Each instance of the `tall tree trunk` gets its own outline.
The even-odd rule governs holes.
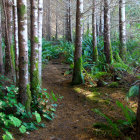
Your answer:
[[[47,8],[47,40],[50,41],[51,39],[51,0],[46,0],[48,1]]]
[[[96,15],[96,32],[97,32],[96,34],[97,34],[97,38],[99,36],[99,23],[98,23],[98,19]],[[97,14],[96,14],[97,15]]]
[[[13,74],[14,76],[13,67],[11,53],[12,36],[12,1],[8,0],[4,1],[6,0],[2,0],[3,4],[4,13],[5,19],[5,46],[6,44],[5,51],[5,74],[8,76],[12,77],[13,81],[14,79]]]
[[[71,11],[71,0],[69,0],[69,37],[70,35],[69,39],[71,43],[72,41],[72,24]]]
[[[17,0],[13,0],[13,4],[14,4],[13,10],[14,24],[14,40],[15,54],[15,66],[16,80],[17,85],[18,84],[19,78],[19,67],[18,69],[19,65],[19,55],[18,40],[18,24],[17,9]]]
[[[4,74],[4,65],[3,65],[3,50],[2,50],[2,9],[1,9],[2,8],[0,4],[0,74]],[[1,4],[1,3],[0,3]]]
[[[93,41],[93,60],[95,63],[98,59],[98,55],[97,44],[97,31],[96,26],[97,28],[96,23],[96,0],[93,0],[93,4],[92,15],[92,27]]]
[[[85,31],[85,23],[83,21],[82,28],[82,33],[84,39]]]
[[[90,16],[88,16],[87,21],[87,31],[89,35],[90,25]]]
[[[72,41],[72,37],[71,26],[71,0],[67,0],[66,3],[66,39],[69,43],[70,42]]]
[[[104,52],[106,57],[106,61],[109,65],[111,63],[113,58],[112,57],[112,51],[110,37],[110,13],[109,4],[109,0],[104,0]]]
[[[119,0],[119,31],[120,45],[119,50],[120,48],[120,57],[124,60],[125,60],[126,52],[127,54],[126,41],[126,26],[125,11],[125,0]]]
[[[39,44],[38,42],[39,54],[39,61],[38,65],[39,69],[39,75],[40,85],[42,82],[42,33],[43,19],[43,0],[38,0],[38,36]]]
[[[102,36],[103,35],[104,27],[103,29],[104,25],[103,27],[104,21],[104,17],[103,19],[104,12],[102,3],[101,1],[100,8],[100,18],[99,31],[99,35]]]
[[[31,97],[30,87],[29,83],[28,72],[28,42],[27,21],[27,0],[18,0],[17,4],[18,12],[18,27],[19,33],[18,31],[19,47],[19,90],[20,102],[24,105],[25,105],[27,112],[30,112]]]
[[[58,4],[56,0],[56,10],[55,8],[56,12],[56,30],[55,39],[58,40],[58,8],[57,4]]]
[[[31,2],[31,59],[30,63],[31,61],[30,74],[31,90],[32,95],[34,99],[35,100],[37,96],[39,89],[40,84],[39,83],[39,70],[38,65],[39,67],[39,62],[38,51],[39,53],[38,44],[39,41],[38,36],[38,0],[33,0],[29,1]]]
[[[140,84],[139,87],[139,98],[138,103],[137,116],[137,127],[136,136],[136,140],[140,140]]]
[[[80,84],[84,82],[84,80],[82,72],[82,22],[83,6],[83,0],[77,0],[76,18],[76,34],[75,47],[74,62],[74,66],[73,75],[72,84],[77,85],[75,84]]]

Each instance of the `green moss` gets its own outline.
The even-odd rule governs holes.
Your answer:
[[[25,5],[21,5],[20,9],[20,13],[22,17],[23,17],[27,10],[26,6]]]
[[[75,62],[73,76],[72,85],[76,85],[84,83],[84,79],[82,71],[82,57],[81,57]]]
[[[25,105],[26,109],[27,112],[31,112],[31,107],[30,107],[32,99],[31,95],[30,86],[28,83],[27,87],[26,91],[27,90],[26,92],[27,96],[27,100]]]
[[[116,82],[112,82],[112,83],[108,85],[108,87],[113,88],[118,88],[119,84]]]
[[[112,64],[114,62],[113,57],[112,46],[110,42],[110,59]]]
[[[15,69],[15,56],[14,51],[14,47],[15,46],[11,45],[11,50],[10,48],[11,52],[11,56],[13,68]]]
[[[97,46],[96,46],[93,52],[93,60],[94,62],[98,61],[98,51]]]
[[[38,61],[36,64],[36,70],[34,71],[33,72],[31,84],[31,90],[34,97],[36,98],[38,95],[40,87],[39,73],[38,68]]]
[[[123,63],[122,59],[120,58],[122,57],[120,57],[118,52],[116,52],[115,55],[116,62]]]
[[[34,37],[34,41],[35,43],[39,43],[39,41],[38,37]]]

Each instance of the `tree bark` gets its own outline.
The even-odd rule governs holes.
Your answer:
[[[125,0],[119,0],[119,31],[120,45],[119,50],[120,48],[120,57],[124,60],[125,60],[126,52],[127,54],[126,41],[126,26],[125,11]]]
[[[136,136],[136,140],[140,140],[140,84],[139,87],[139,98],[138,103],[137,116],[137,127]]]
[[[74,84],[75,85],[84,83],[84,80],[82,72],[82,22],[83,6],[83,0],[77,0],[76,18],[76,34],[75,47],[74,62],[74,66],[73,75],[72,84]]]
[[[0,5],[0,74],[4,74],[4,69],[3,60],[3,56],[2,43],[2,10]]]
[[[14,4],[13,10],[14,24],[14,41],[15,55],[15,67],[16,79],[16,83],[18,86],[19,76],[19,67],[18,69],[19,65],[19,51],[18,42],[19,44],[18,39],[18,24],[17,9],[17,0],[13,0],[13,4]]]
[[[39,70],[39,74],[40,86],[42,82],[42,33],[43,19],[43,0],[38,0],[38,36],[39,40],[38,38],[39,42],[38,44],[39,52],[39,59],[38,57],[39,63],[38,64]]]
[[[48,1],[47,8],[47,40],[50,41],[51,41],[51,0],[46,0]]]
[[[38,93],[39,93],[39,85],[40,87],[39,78],[39,56],[38,58],[39,54],[38,56],[39,51],[38,46],[39,42],[38,35],[38,0],[33,0],[29,1],[31,2],[31,59],[30,63],[31,61],[30,74],[31,90],[32,95],[34,99],[36,98]]]
[[[93,41],[93,60],[95,63],[98,59],[98,55],[97,44],[97,31],[96,26],[97,28],[96,23],[96,0],[93,0],[93,4],[92,15],[92,27]]]
[[[71,0],[67,0],[66,3],[66,40],[69,42],[73,41],[72,40],[72,35],[71,22]]]
[[[109,64],[111,64],[112,60],[112,51],[110,37],[110,13],[109,4],[109,0],[104,0],[104,51],[106,59],[106,62]]]
[[[55,39],[58,40],[58,8],[57,4],[58,4],[56,0],[56,10],[55,8],[56,12],[56,30]]]
[[[100,18],[99,31],[99,35],[102,36],[103,34],[104,28],[104,24],[103,26],[104,22],[104,16],[103,18],[104,12],[102,3],[101,1],[100,8]]]
[[[18,10],[18,27],[19,33],[18,31],[19,47],[19,92],[20,102],[24,105],[25,105],[27,112],[30,112],[31,97],[30,87],[29,83],[28,72],[28,42],[27,21],[27,0],[18,0],[17,4]]]
[[[87,21],[87,31],[89,35],[90,25],[90,16],[88,16]]]
[[[13,81],[14,79],[13,75],[14,75],[12,60],[11,52],[12,38],[12,2],[9,0],[5,0],[7,1],[2,0],[3,4],[4,13],[5,19],[5,46],[6,44],[5,49],[5,74],[8,76],[12,77]]]

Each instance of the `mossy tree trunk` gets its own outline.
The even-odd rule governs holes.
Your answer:
[[[40,85],[42,82],[42,32],[43,18],[43,0],[38,0],[38,40],[39,40],[38,44],[39,52],[38,61],[39,63],[38,62],[39,71],[39,75]]]
[[[18,86],[19,76],[19,67],[18,69],[19,64],[18,60],[19,58],[19,54],[18,39],[18,24],[17,9],[17,0],[13,0],[13,5],[14,3],[13,10],[13,15],[14,19],[13,17],[14,21],[14,41],[15,55],[15,67],[16,79],[16,83]]]
[[[104,0],[104,53],[106,58],[106,62],[109,64],[111,64],[112,60],[113,62],[112,54],[112,50],[110,36],[110,13],[109,0]]]
[[[4,69],[3,60],[3,56],[2,43],[2,12],[1,5],[0,6],[0,74],[4,74]],[[1,4],[1,1],[0,3]]]
[[[138,103],[137,116],[137,127],[136,136],[136,140],[140,140],[140,84],[139,87],[139,98]]]
[[[93,0],[93,4],[92,13],[92,27],[93,41],[93,60],[95,63],[98,59],[98,55],[97,44],[97,30],[96,26],[97,28],[96,23],[96,0]]]
[[[75,48],[74,61],[74,65],[73,76],[72,83],[73,85],[80,84],[84,83],[84,80],[82,72],[82,22],[83,6],[83,0],[77,0],[77,4],[76,17],[76,33]]]
[[[30,73],[30,77],[31,87],[31,91],[33,99],[36,99],[39,91],[39,85],[40,87],[39,78],[39,54],[38,56],[39,52],[38,45],[39,44],[38,31],[38,0],[33,0],[29,1],[31,2],[31,59],[30,64],[31,62]]]
[[[20,102],[24,105],[25,105],[27,112],[30,112],[31,97],[30,87],[29,83],[28,72],[28,42],[27,21],[27,0],[18,0],[17,4],[18,12],[18,27],[19,33],[18,31],[19,47],[19,96]]]
[[[4,12],[5,20],[5,46],[6,44],[5,49],[5,74],[8,76],[12,77],[13,81],[14,79],[14,73],[12,61],[11,51],[12,39],[12,1],[8,0],[2,0]]]
[[[120,44],[119,48],[120,52],[120,57],[124,60],[125,60],[126,52],[127,54],[126,41],[126,25],[125,10],[125,0],[119,0],[119,32]]]

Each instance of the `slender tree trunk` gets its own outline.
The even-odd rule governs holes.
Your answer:
[[[31,97],[30,87],[29,83],[28,72],[28,42],[27,21],[27,0],[18,0],[17,4],[18,10],[18,27],[19,33],[18,31],[19,47],[19,88],[20,102],[24,105],[25,105],[27,112],[30,112]]]
[[[98,55],[97,44],[97,31],[96,26],[97,28],[96,23],[96,0],[93,0],[93,4],[92,15],[92,27],[93,41],[93,60],[95,63],[98,59]]]
[[[38,38],[39,42],[38,44],[39,52],[39,61],[38,65],[39,69],[39,75],[40,85],[42,82],[42,33],[43,19],[43,0],[38,0],[38,36],[39,40]]]
[[[102,36],[103,34],[104,28],[102,27],[104,27],[103,23],[104,25],[104,17],[103,19],[104,12],[102,3],[101,1],[100,10],[100,18],[99,31],[99,35]]]
[[[87,21],[87,31],[89,34],[90,26],[90,16],[88,16]]]
[[[84,39],[85,31],[85,23],[83,21],[82,28],[82,33]]]
[[[47,8],[47,40],[50,41],[51,39],[51,0],[46,0],[48,1]]]
[[[126,41],[126,26],[125,11],[125,0],[119,0],[119,31],[120,45],[120,57],[124,60],[125,60],[126,52],[127,54]]]
[[[14,40],[15,54],[15,66],[16,80],[17,85],[18,84],[19,78],[19,67],[18,69],[19,65],[19,55],[18,40],[18,24],[17,9],[17,0],[13,0],[13,4],[14,4],[13,10],[14,24]]]
[[[97,15],[96,18],[96,30],[97,34],[96,32],[98,38],[99,34],[99,25]]]
[[[69,42],[73,41],[72,40],[71,25],[71,0],[67,0],[66,3],[66,40]]]
[[[139,87],[139,98],[138,103],[137,116],[137,127],[136,136],[136,140],[140,140],[140,84]]]
[[[106,57],[106,61],[109,65],[112,61],[112,51],[110,37],[110,13],[109,4],[109,0],[104,0],[104,52]]]
[[[3,56],[2,43],[2,10],[0,5],[0,74],[4,74],[4,69],[3,60]],[[0,4],[1,4],[1,3],[0,2]]]
[[[76,34],[75,47],[74,62],[74,66],[73,75],[72,84],[77,85],[75,84],[80,84],[84,82],[84,80],[82,72],[82,22],[83,6],[83,0],[77,0],[76,18]]]
[[[31,59],[30,63],[31,61],[30,74],[31,90],[31,91],[33,98],[36,99],[39,89],[40,84],[39,81],[39,67],[38,69],[39,63],[39,59],[38,55],[39,51],[38,46],[39,39],[38,38],[38,0],[32,0],[30,1],[31,3]]]
[[[14,75],[12,60],[11,53],[12,36],[12,1],[8,0],[4,1],[6,0],[2,0],[4,12],[5,20],[5,46],[6,44],[5,51],[5,74],[8,76],[12,77],[13,81],[14,79],[13,75]]]
[[[69,0],[69,39],[71,43],[72,41],[72,26],[71,13],[71,0]]]
[[[56,12],[56,34],[55,37],[57,41],[58,39],[58,8],[57,4],[58,4],[56,0],[56,10],[55,8]]]

